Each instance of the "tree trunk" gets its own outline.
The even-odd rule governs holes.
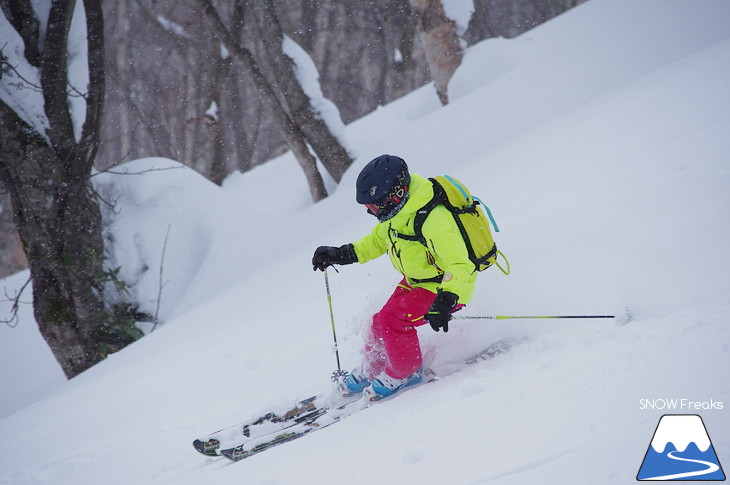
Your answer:
[[[4,278],[27,268],[28,264],[18,234],[13,217],[13,212],[12,204],[0,178],[0,279]],[[5,318],[0,314],[0,322]]]
[[[221,109],[225,90],[225,86],[232,63],[232,58],[217,58],[212,69],[213,73],[211,90],[208,109],[214,109],[216,113],[210,113],[206,114],[206,124],[209,130],[210,135],[208,144],[210,152],[209,156],[210,164],[207,171],[210,180],[217,185],[221,185],[226,177],[229,173],[225,148],[225,127],[224,110]],[[215,108],[212,107],[215,102]]]
[[[448,84],[453,74],[460,65],[463,58],[463,52],[458,36],[455,22],[446,16],[441,0],[409,0],[412,9],[417,20],[419,36],[423,45],[429,68],[439,99],[443,105],[448,104]]]
[[[103,358],[101,344],[97,338],[97,331],[108,320],[101,297],[101,288],[97,278],[102,274],[102,258],[103,248],[99,207],[92,198],[85,180],[73,180],[65,174],[54,151],[4,104],[0,102],[0,117],[3,121],[0,138],[0,177],[7,188],[14,208],[14,217],[30,267],[33,286],[34,315],[42,334],[67,377],[73,377]]]
[[[335,181],[339,183],[344,173],[353,161],[346,149],[333,133],[322,116],[312,105],[311,100],[304,90],[295,73],[295,67],[291,58],[283,52],[283,32],[273,0],[256,0],[253,10],[258,28],[259,37],[266,53],[268,65],[271,69],[271,77],[277,81],[272,84],[279,95],[281,104],[285,106],[294,124],[302,131],[307,141]]]
[[[107,354],[136,339],[141,333],[132,326],[118,326],[104,300],[103,242],[100,211],[91,191],[89,179],[97,147],[104,91],[104,43],[100,0],[84,0],[87,33],[89,86],[74,86],[77,90],[87,88],[84,94],[86,114],[80,134],[75,133],[68,97],[67,75],[68,35],[76,1],[54,1],[50,8],[45,37],[36,66],[39,70],[45,115],[48,121],[45,137],[24,121],[5,102],[0,102],[0,177],[10,196],[14,209],[14,218],[29,263],[33,285],[34,313],[41,332],[67,377],[73,377],[104,358]],[[22,37],[26,46],[38,41],[33,35]],[[23,80],[19,80],[19,101],[22,105]],[[34,15],[32,8],[22,8],[25,13]],[[18,0],[26,7],[30,5],[27,0]]]

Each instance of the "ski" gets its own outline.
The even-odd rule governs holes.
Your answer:
[[[316,430],[324,428],[333,424],[363,408],[361,400],[356,398],[337,406],[318,408],[316,415],[308,419],[297,422],[269,435],[252,438],[235,447],[221,450],[223,456],[233,461],[238,461],[276,446],[299,438]]]
[[[299,401],[293,405],[281,406],[257,418],[245,421],[212,433],[204,438],[194,440],[193,445],[196,450],[206,456],[223,456],[233,461],[239,461],[278,445],[297,439],[319,429],[325,428],[373,404],[367,398],[339,393],[337,397],[330,391]],[[461,362],[468,366],[483,361],[487,361],[507,352],[516,344],[524,341],[523,337],[510,337],[495,342],[480,352]],[[424,378],[421,383],[404,389],[392,397],[439,379],[430,369],[424,369]],[[341,382],[337,391],[342,391]]]
[[[511,350],[512,347],[517,344],[522,343],[526,340],[526,337],[518,336],[520,337],[508,337],[495,342],[483,350],[464,360],[465,365],[472,365],[481,361],[487,361],[492,359]]]
[[[193,440],[193,446],[197,451],[207,456],[219,456],[221,447],[226,447],[232,444],[237,444],[244,440],[263,435],[267,436],[311,419],[315,419],[323,413],[326,408],[325,395],[315,395],[291,405],[285,406],[256,418],[244,421],[235,425],[227,427],[210,434],[204,438]]]

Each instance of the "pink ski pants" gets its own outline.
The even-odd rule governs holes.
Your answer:
[[[402,379],[416,372],[422,365],[422,354],[416,327],[426,323],[423,318],[436,297],[435,293],[425,289],[408,285],[405,279],[400,282],[380,311],[373,316],[370,334],[365,344],[363,364],[363,373],[371,380],[384,370],[392,377]]]

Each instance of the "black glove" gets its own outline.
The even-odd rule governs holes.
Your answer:
[[[444,332],[448,332],[448,323],[451,318],[451,314],[458,302],[458,295],[450,292],[439,289],[436,297],[430,308],[424,317],[424,319],[430,324],[434,331],[438,332],[442,328]]]
[[[312,260],[313,270],[318,270],[323,271],[329,266],[335,264],[344,265],[354,263],[358,261],[353,244],[347,244],[340,247],[321,246],[316,249]]]

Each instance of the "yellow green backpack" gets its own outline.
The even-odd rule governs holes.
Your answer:
[[[416,213],[414,224],[415,236],[398,235],[399,237],[418,241],[427,247],[427,242],[423,236],[422,231],[423,224],[430,213],[436,206],[443,205],[451,212],[459,229],[469,254],[469,258],[474,265],[476,271],[482,271],[495,264],[506,275],[510,273],[509,263],[494,242],[490,226],[490,221],[496,233],[500,231],[488,207],[477,198],[472,196],[469,190],[460,182],[452,177],[445,175],[429,179],[433,185],[434,197]],[[501,266],[497,260],[499,254],[506,262],[506,269]]]

